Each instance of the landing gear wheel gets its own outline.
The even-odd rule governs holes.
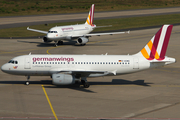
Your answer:
[[[89,88],[90,85],[89,84],[87,81],[87,78],[86,77],[82,77],[81,80],[82,85],[83,83],[84,88]]]
[[[90,84],[89,86],[89,83],[83,80],[81,80],[82,85],[83,83],[84,88],[89,88]]]
[[[24,84],[29,85],[29,82],[28,81]]]
[[[29,82],[30,76],[25,76],[27,77],[27,81],[26,81],[25,85],[29,85]]]
[[[58,41],[58,45],[63,45],[63,41]]]
[[[85,82],[84,84],[84,88],[89,88],[89,86],[90,86],[88,82]]]
[[[81,46],[85,46],[87,44],[81,44]]]
[[[55,44],[54,47],[57,47],[57,44]]]

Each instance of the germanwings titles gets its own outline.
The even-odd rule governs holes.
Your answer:
[[[171,25],[164,25],[154,36],[141,51],[136,54],[132,55],[106,55],[108,54],[102,55],[40,55],[42,54],[36,55],[24,55],[16,57],[12,59],[1,67],[1,70],[6,73],[10,74],[27,76],[26,84],[29,84],[29,80],[30,76],[52,76],[52,83],[55,85],[62,85],[75,84],[76,81],[81,81],[85,88],[89,88],[89,84],[87,81],[87,77],[95,77],[115,75],[119,75],[131,73],[140,71],[151,68],[167,65],[175,62],[176,60],[172,58],[165,56],[170,37],[173,26]]]
[[[63,44],[63,40],[71,41],[77,39],[77,43],[81,45],[85,45],[89,40],[89,37],[94,36],[107,35],[120,34],[127,33],[125,32],[118,32],[102,33],[88,34],[96,28],[96,26],[97,25],[93,24],[94,14],[94,3],[91,7],[86,21],[85,24],[70,25],[66,26],[59,26],[51,28],[48,32],[46,31],[39,30],[27,28],[27,30],[34,31],[34,32],[38,32],[46,34],[46,35],[43,39],[44,42],[47,43],[54,41],[55,42],[55,46]],[[106,26],[98,26],[101,27],[108,27]],[[130,31],[126,32],[129,33],[129,32]]]

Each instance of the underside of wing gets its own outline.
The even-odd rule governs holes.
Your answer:
[[[49,32],[45,31],[33,29],[30,29],[28,26],[27,29],[28,30],[41,33],[47,34]]]
[[[52,74],[56,73],[60,73],[71,74],[78,77],[95,77],[107,75],[111,73],[113,72],[103,71],[96,71],[92,70],[88,71],[79,69],[80,70],[73,69],[75,70],[69,69],[71,70],[67,69],[63,69],[57,68],[55,69],[51,69],[49,72]]]
[[[108,35],[121,34],[130,33],[130,31],[126,31],[128,32],[114,32],[104,33],[100,33],[88,34],[84,35],[90,37],[91,36],[95,36]]]
[[[110,35],[119,34],[123,34],[128,33],[129,35],[130,31],[125,31],[127,32],[116,32],[102,33],[96,33],[92,34],[94,33],[91,34],[79,35],[73,35],[71,36],[72,38],[85,37],[97,36],[106,35]]]
[[[63,72],[68,72],[73,75],[79,77],[96,77],[103,76],[109,74],[109,72],[105,71],[78,71],[75,70],[71,71],[60,71]]]

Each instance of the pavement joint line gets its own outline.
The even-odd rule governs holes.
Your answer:
[[[167,108],[168,107],[172,106],[172,104],[160,103],[161,104],[157,104],[157,105],[142,109],[142,110],[137,111],[133,113],[128,114],[122,117],[128,118],[131,118],[139,116],[145,114],[149,113],[163,109]]]
[[[179,71],[174,71],[168,70],[158,69],[154,69],[152,70],[162,71],[174,73],[180,73]]]
[[[50,107],[53,114],[56,120],[58,120],[58,119],[54,110],[51,103],[46,91],[43,85],[41,85],[45,95]]]
[[[21,50],[8,52],[0,52],[0,54],[8,54],[21,52],[28,51],[39,50],[44,49],[48,49],[46,48],[38,48],[36,49],[31,49]]]
[[[118,84],[116,85],[91,85],[94,86],[103,86],[110,87],[114,86],[125,87],[165,87],[178,88],[180,87],[180,85],[152,85],[146,86],[140,85],[136,84],[138,85],[134,84],[128,85],[127,83],[126,85],[120,84],[121,85]],[[31,84],[31,86],[44,86],[42,87],[47,86],[55,86],[53,85],[43,85],[35,84]],[[11,85],[24,86],[24,84],[5,84],[10,86]],[[0,84],[0,85],[4,85],[2,84]]]

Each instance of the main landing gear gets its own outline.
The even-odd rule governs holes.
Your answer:
[[[26,81],[25,85],[29,85],[29,82],[30,76],[25,76],[27,77],[27,81]]]
[[[63,41],[55,41],[55,45],[53,46],[57,47],[59,45],[63,45]]]
[[[84,88],[89,88],[90,84],[89,86],[89,83],[88,83],[86,78],[81,78],[81,83],[83,84]]]

